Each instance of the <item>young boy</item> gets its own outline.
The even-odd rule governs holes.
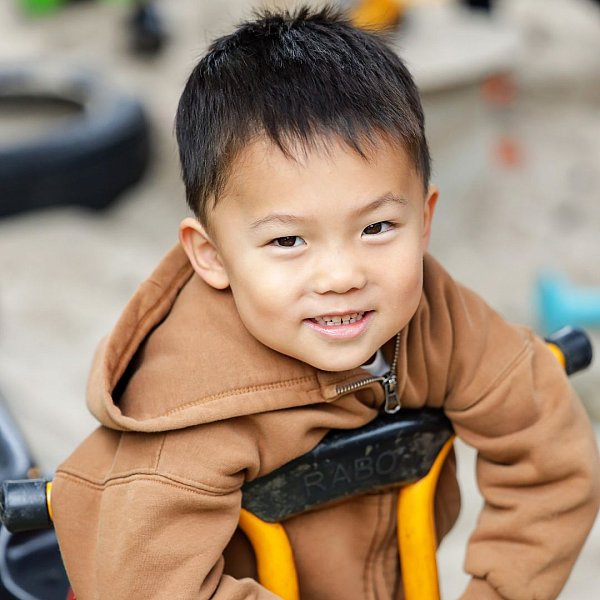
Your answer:
[[[478,479],[485,502],[467,551],[466,569],[472,577],[462,599],[554,599],[563,585],[595,517],[600,495],[598,451],[587,419],[553,354],[529,330],[506,323],[473,293],[456,283],[426,251],[438,192],[429,185],[430,163],[418,93],[402,61],[377,37],[353,28],[331,9],[283,14],[265,14],[215,42],[192,72],[179,104],[176,127],[188,202],[197,217],[182,221],[179,242],[135,294],[110,336],[100,346],[90,378],[88,403],[101,425],[58,470],[53,489],[54,524],[77,599],[230,599],[275,597],[256,582],[254,556],[237,528],[242,484],[270,472],[313,448],[331,428],[357,428],[380,413],[425,406],[444,408],[458,435],[478,450]],[[402,593],[395,538],[395,491],[367,495],[291,519],[284,524],[293,545],[302,599],[400,598]],[[441,537],[451,528],[458,514],[459,500],[452,457],[445,465],[438,488],[435,519]],[[377,383],[361,383],[371,371],[395,377],[397,397]],[[358,382],[353,392],[340,393],[340,384]]]

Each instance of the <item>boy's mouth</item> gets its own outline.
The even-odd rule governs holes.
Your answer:
[[[366,312],[355,312],[342,315],[326,315],[314,317],[312,321],[322,326],[328,327],[344,325],[348,325],[361,320],[364,316]]]
[[[368,327],[374,314],[372,309],[367,311],[363,311],[323,315],[306,319],[305,324],[311,329],[328,340],[350,340],[359,337]]]

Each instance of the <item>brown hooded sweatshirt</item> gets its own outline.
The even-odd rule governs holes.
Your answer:
[[[176,246],[135,294],[109,337],[100,345],[90,377],[88,404],[102,425],[58,468],[53,489],[55,526],[67,571],[78,600],[174,600],[275,598],[253,579],[253,558],[245,540],[236,531],[243,482],[265,474],[313,448],[330,428],[357,428],[375,417],[384,399],[379,383],[339,397],[335,385],[365,378],[363,369],[340,373],[326,373],[260,345],[243,327],[230,292],[210,289],[192,270],[182,249]],[[547,600],[558,596],[595,517],[600,495],[598,450],[586,416],[557,361],[542,342],[525,329],[507,324],[476,295],[454,282],[432,258],[425,257],[423,296],[418,310],[400,336],[397,370],[399,396],[403,407],[443,407],[459,436],[478,451],[478,480],[485,503],[466,552],[466,570],[473,577],[462,599]],[[290,519],[285,526],[294,549],[303,600],[402,598],[396,550],[394,492],[371,494]],[[457,517],[459,502],[453,459],[446,463],[438,488],[436,512],[440,536],[447,532]],[[395,345],[392,339],[383,348],[390,364]]]

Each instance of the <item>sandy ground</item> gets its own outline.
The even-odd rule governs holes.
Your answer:
[[[544,269],[558,270],[579,285],[600,287],[600,197],[600,10],[585,0],[506,0],[492,24],[466,23],[436,9],[412,14],[398,44],[422,88],[437,182],[442,190],[431,250],[457,278],[470,285],[509,319],[540,327],[535,300],[536,278]],[[176,239],[177,224],[186,213],[171,127],[176,103],[185,78],[208,41],[246,13],[251,3],[243,0],[181,1],[160,4],[173,37],[165,53],[150,61],[129,55],[123,22],[128,10],[121,3],[77,3],[48,18],[32,20],[21,15],[12,3],[0,3],[0,60],[7,63],[33,61],[63,68],[92,68],[112,86],[135,93],[145,102],[153,123],[154,162],[145,180],[103,213],[61,208],[0,219],[0,388],[42,467],[50,472],[95,425],[83,403],[87,370],[96,342],[107,332],[135,287]],[[458,444],[464,507],[459,525],[442,545],[439,560],[445,599],[457,596],[467,580],[462,573],[463,548],[475,521],[479,500],[474,479],[472,450]],[[561,597],[568,600],[595,600],[600,593],[600,528],[596,526]],[[495,106],[482,100],[481,78],[508,67],[518,88],[511,106]],[[592,416],[600,415],[600,369],[598,365],[573,380]],[[516,152],[514,162],[499,159],[498,150],[504,137]],[[19,132],[0,117],[0,140]],[[590,332],[600,348],[597,330]]]

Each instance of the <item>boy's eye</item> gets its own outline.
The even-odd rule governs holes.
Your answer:
[[[363,231],[363,235],[375,235],[389,230],[393,228],[393,224],[388,221],[381,221],[383,222],[378,222],[368,225]]]
[[[291,247],[296,247],[300,245],[304,244],[304,240],[298,236],[286,236],[280,237],[275,239],[271,241],[271,245],[288,248]]]

